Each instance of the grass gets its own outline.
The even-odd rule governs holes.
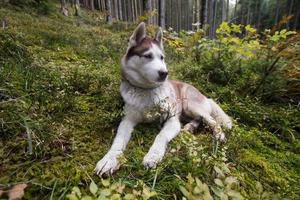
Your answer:
[[[239,183],[234,189],[247,199],[260,199],[264,194],[267,199],[279,198],[296,199],[300,197],[300,191],[298,185],[300,178],[299,106],[284,104],[266,104],[250,97],[242,97],[227,87],[210,83],[201,77],[196,77],[192,70],[199,70],[190,57],[182,60],[170,46],[166,46],[167,60],[173,79],[180,79],[193,84],[206,95],[222,102],[222,106],[235,120],[235,127],[229,134],[227,144],[218,146],[218,151],[214,152],[215,147],[211,135],[206,129],[201,129],[197,135],[182,133],[172,142],[163,161],[157,169],[147,170],[142,167],[141,162],[159,129],[157,125],[140,125],[134,132],[123,159],[124,163],[119,171],[111,177],[108,185],[91,173],[97,161],[104,155],[111,145],[118,124],[122,116],[122,101],[118,91],[120,82],[120,59],[126,49],[127,40],[135,25],[123,23],[116,23],[111,26],[105,25],[103,16],[95,12],[83,11],[83,18],[64,17],[54,11],[47,15],[42,15],[33,10],[25,11],[8,5],[0,8],[0,19],[6,18],[9,27],[0,30],[0,153],[1,160],[0,173],[0,190],[7,190],[12,185],[22,182],[29,184],[25,191],[25,199],[65,199],[74,186],[78,186],[83,195],[92,195],[89,188],[92,178],[99,188],[121,182],[126,186],[122,194],[133,194],[135,190],[146,192],[145,188],[157,192],[153,199],[169,199],[183,196],[179,186],[193,189],[195,183],[189,183],[187,177],[189,173],[206,184],[214,198],[219,199],[217,190],[222,190],[225,194],[226,190],[215,182],[216,177],[225,183],[225,178],[231,176],[236,177]],[[214,169],[218,167],[224,172],[224,177]]]

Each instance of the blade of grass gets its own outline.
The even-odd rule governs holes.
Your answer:
[[[31,129],[30,129],[28,124],[25,118],[23,118],[24,124],[25,129],[26,129],[28,144],[28,151],[31,156],[33,153],[33,147],[32,142]]]

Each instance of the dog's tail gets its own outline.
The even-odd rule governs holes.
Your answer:
[[[221,124],[221,126],[225,128],[230,129],[232,128],[232,122],[231,118],[227,115],[217,103],[211,99],[208,99],[212,108],[212,115],[215,119],[217,122],[217,123]]]

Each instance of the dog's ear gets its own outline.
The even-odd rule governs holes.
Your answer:
[[[163,49],[163,32],[161,27],[159,27],[156,32],[155,37],[155,39],[158,43],[161,49]]]
[[[145,23],[143,22],[141,22],[134,31],[129,40],[129,46],[134,46],[136,45],[143,40],[146,36],[146,32]]]

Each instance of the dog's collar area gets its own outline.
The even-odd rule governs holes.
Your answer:
[[[160,85],[153,87],[149,87],[151,88],[145,87],[137,86],[133,84],[127,79],[123,76],[122,77],[122,81],[126,82],[131,86],[135,88],[141,89],[144,90],[152,90],[157,88],[161,86],[162,85]]]

